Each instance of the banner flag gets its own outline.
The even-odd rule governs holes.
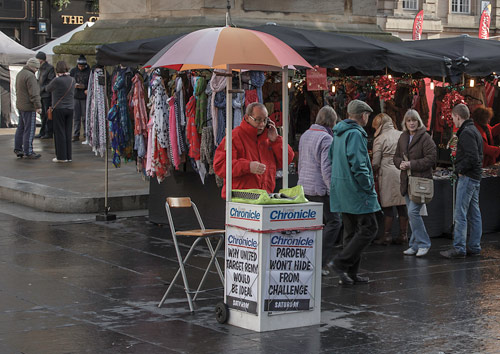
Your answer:
[[[491,5],[489,2],[488,5],[484,7],[480,18],[479,37],[479,38],[484,39],[489,39],[489,30],[491,18]]]
[[[423,26],[424,15],[424,11],[422,10],[420,11],[419,11],[415,17],[413,27],[413,34],[412,39],[415,40],[420,40],[421,38]]]

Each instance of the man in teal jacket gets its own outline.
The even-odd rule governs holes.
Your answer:
[[[354,100],[349,103],[347,110],[349,118],[337,124],[333,129],[334,135],[329,155],[332,162],[332,167],[330,193],[330,206],[332,212],[341,212],[344,225],[343,244],[343,249],[333,260],[330,265],[339,276],[341,285],[352,285],[356,283],[366,283],[370,279],[358,275],[358,271],[362,252],[376,236],[378,227],[375,212],[381,210],[374,187],[373,173],[367,147],[367,134],[362,127],[366,125],[372,110],[368,104],[359,100]]]

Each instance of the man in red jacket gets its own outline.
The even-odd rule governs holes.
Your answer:
[[[266,108],[263,104],[255,102],[247,106],[246,113],[240,125],[232,130],[232,189],[264,189],[269,193],[273,193],[276,183],[276,170],[282,168],[282,137],[278,135],[275,125],[268,117],[268,113]],[[222,191],[222,197],[226,198],[226,164],[225,137],[216,150],[214,158],[214,169],[216,174],[224,179],[224,185]],[[291,161],[294,156],[292,148],[288,145],[288,160]]]

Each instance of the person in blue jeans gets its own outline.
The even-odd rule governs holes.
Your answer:
[[[408,249],[404,251],[404,255],[414,255],[418,257],[426,256],[431,246],[431,242],[423,221],[421,214],[424,213],[425,204],[417,203],[411,200],[408,195],[408,170],[410,170],[412,176],[427,178],[432,178],[432,170],[437,158],[437,153],[436,146],[430,135],[426,132],[426,128],[416,110],[409,109],[405,114],[402,124],[403,126],[403,132],[399,139],[393,161],[396,167],[401,170],[400,181],[401,181],[400,188],[401,195],[405,197],[408,214],[409,223],[411,228],[411,236]]]
[[[479,206],[479,197],[480,183],[482,171],[483,149],[482,137],[471,119],[468,107],[463,104],[459,104],[452,109],[452,117],[455,127],[458,128],[457,135],[458,139],[455,166],[455,172],[458,176],[454,221],[455,221],[453,243],[453,247],[448,250],[439,253],[446,258],[465,258],[466,255],[475,256],[479,256],[481,251],[480,243],[482,234],[482,221]],[[469,225],[470,234],[467,242],[467,231]]]

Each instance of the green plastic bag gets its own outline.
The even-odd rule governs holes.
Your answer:
[[[259,189],[246,189],[232,190],[232,201],[240,203],[265,205],[266,204],[290,204],[307,203],[308,201],[305,197],[304,191],[302,185],[298,185],[292,188],[280,189],[278,193],[267,193],[267,191]]]

